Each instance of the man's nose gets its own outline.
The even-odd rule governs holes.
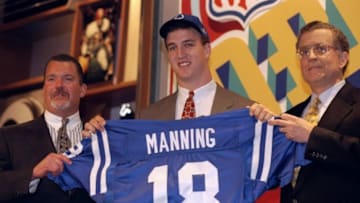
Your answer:
[[[184,47],[181,47],[181,46],[177,49],[177,53],[176,53],[178,58],[180,58],[184,56],[185,55],[185,51]]]
[[[63,86],[63,80],[59,78],[55,80],[55,83],[56,87]]]
[[[317,58],[318,55],[315,53],[314,48],[313,48],[309,49],[308,59],[309,58]]]

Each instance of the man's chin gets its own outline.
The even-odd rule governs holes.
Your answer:
[[[65,102],[55,101],[51,103],[52,107],[58,110],[65,110],[70,107],[70,103],[69,102]]]

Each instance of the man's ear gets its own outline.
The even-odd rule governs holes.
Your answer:
[[[345,68],[345,67],[349,60],[349,53],[344,51],[340,53],[340,62],[339,66],[341,69]]]
[[[204,44],[205,52],[206,57],[209,58],[210,58],[211,50],[211,46],[209,42],[208,42]]]
[[[84,97],[86,95],[87,87],[87,86],[84,82],[82,85],[81,83],[80,90],[80,98]]]

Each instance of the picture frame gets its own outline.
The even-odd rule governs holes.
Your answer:
[[[128,0],[93,0],[80,2],[76,6],[75,11],[71,49],[71,54],[78,59],[83,68],[85,75],[85,82],[89,85],[100,85],[117,84],[123,80],[123,74],[124,70],[123,66],[125,57],[124,54],[126,46],[126,30],[128,14]]]

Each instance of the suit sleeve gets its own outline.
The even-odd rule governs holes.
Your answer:
[[[360,141],[359,137],[345,135],[340,133],[323,128],[319,127],[315,127],[312,132],[307,146],[305,154],[305,158],[316,161],[320,161],[326,163],[350,167],[348,168],[360,169]]]
[[[8,146],[7,139],[4,133],[4,129],[0,129],[0,185],[1,183],[0,190],[0,201],[8,200],[19,197],[23,195],[28,194],[29,190],[29,184],[31,180],[32,168],[22,168],[17,170],[13,170],[11,162],[12,162],[9,152],[9,148],[12,146]]]

